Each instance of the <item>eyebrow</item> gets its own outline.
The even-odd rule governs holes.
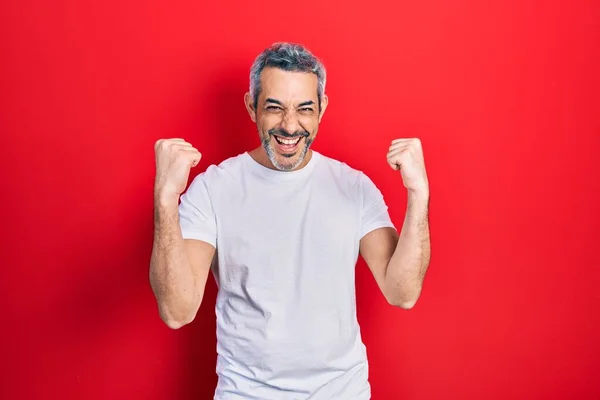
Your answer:
[[[283,103],[277,100],[270,98],[268,98],[264,101],[268,103],[273,103],[283,106]]]
[[[268,98],[264,101],[267,103],[271,103],[278,104],[278,105],[283,106],[283,103],[280,101],[272,98]],[[299,104],[298,107],[302,107],[315,104],[315,102],[311,100],[307,101],[306,101]]]

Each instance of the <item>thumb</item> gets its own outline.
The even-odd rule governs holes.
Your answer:
[[[400,170],[401,166],[400,164],[394,161],[387,160],[390,167],[394,170]]]
[[[196,167],[199,163],[202,157],[202,154],[198,152],[198,153],[193,156],[191,162],[191,167]]]

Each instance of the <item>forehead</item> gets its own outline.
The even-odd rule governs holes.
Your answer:
[[[285,71],[277,68],[267,67],[261,73],[261,96],[263,99],[269,97],[274,97],[282,101],[301,101],[312,100],[317,101],[317,93],[318,79],[316,75],[312,73],[299,72],[293,71]]]

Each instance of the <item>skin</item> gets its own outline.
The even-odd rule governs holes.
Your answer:
[[[404,221],[399,235],[393,228],[383,228],[372,231],[363,238],[360,243],[360,251],[361,255],[371,270],[382,292],[390,304],[406,309],[413,308],[421,294],[424,279],[430,262],[430,239],[428,215],[429,201],[429,185],[424,160],[421,141],[417,138],[394,139],[388,149],[387,162],[392,169],[400,172],[403,184],[407,191],[407,208]]]
[[[191,168],[196,166],[201,158],[200,152],[182,138],[159,139],[155,144],[155,154],[156,172],[154,188],[154,237],[149,272],[149,280],[156,299],[160,317],[169,328],[177,329],[189,323],[194,319],[201,303],[210,269],[216,250],[212,245],[198,240],[183,239],[179,219],[178,204],[180,195],[185,189]]]
[[[265,68],[261,74],[261,89],[256,106],[250,93],[246,93],[244,99],[246,107],[251,119],[256,125],[262,145],[248,152],[256,161],[267,168],[291,171],[303,168],[310,160],[313,154],[309,147],[317,136],[319,124],[327,108],[328,100],[326,95],[322,96],[320,110],[319,108],[317,90],[318,82],[316,74],[309,73],[285,71],[275,68]],[[307,135],[300,140],[299,149],[293,156],[278,151],[273,134],[286,135]]]
[[[202,154],[182,138],[160,139],[155,143],[156,174],[154,192],[155,217],[153,246],[150,267],[150,283],[157,302],[160,316],[169,328],[177,329],[193,321],[202,302],[205,287],[216,249],[203,241],[183,239],[178,218],[178,201],[186,186],[190,170],[199,163]],[[430,257],[429,225],[428,220],[429,190],[421,143],[416,137],[393,140],[387,154],[387,162],[393,170],[398,171],[408,194],[408,206],[400,234],[393,228],[380,228],[369,233],[360,241],[360,253],[371,271],[381,291],[390,304],[406,309],[411,309],[419,298]],[[284,71],[268,67],[261,74],[262,89],[255,108],[252,97],[248,92],[245,96],[245,103],[251,119],[255,122],[262,145],[249,152],[253,159],[267,168],[291,171],[303,168],[313,156],[310,146],[317,136],[319,124],[327,107],[328,99],[324,94],[318,108],[317,78],[314,74]],[[274,144],[274,135],[292,136],[303,135],[294,153],[280,151]]]

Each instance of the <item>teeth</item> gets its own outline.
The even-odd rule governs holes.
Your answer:
[[[301,138],[291,139],[285,139],[277,137],[278,138],[276,138],[279,143],[287,145],[294,145],[298,143],[300,139]]]

